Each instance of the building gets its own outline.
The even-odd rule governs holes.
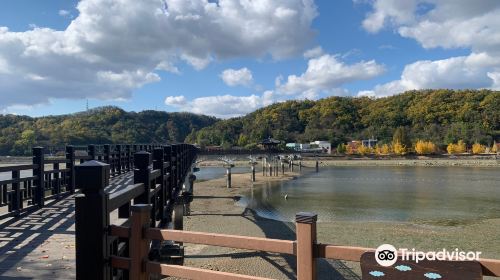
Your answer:
[[[362,140],[361,141],[362,145],[366,147],[374,148],[377,144],[378,140],[376,139],[370,138],[372,139]]]
[[[295,143],[287,143],[286,146],[289,149],[296,151],[304,151],[310,149],[310,145],[309,144]]]
[[[331,154],[332,149],[331,148],[331,143],[327,141],[314,141],[309,144],[312,146],[316,146],[322,150],[322,151],[326,153]]]
[[[270,138],[265,139],[259,143],[261,144],[264,149],[269,151],[276,150],[281,142],[281,141],[273,139],[274,138],[268,137]]]

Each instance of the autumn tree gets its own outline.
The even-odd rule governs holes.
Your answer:
[[[433,142],[429,141],[418,140],[416,144],[415,145],[415,152],[420,155],[431,154],[433,154],[437,152],[437,148],[435,144]]]
[[[476,143],[473,144],[472,149],[472,153],[474,154],[478,154],[485,153],[486,151],[486,146],[482,145],[481,144],[476,142]]]

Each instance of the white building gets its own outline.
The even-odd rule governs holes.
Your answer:
[[[331,143],[327,141],[314,141],[309,144],[311,145],[315,145],[322,149],[323,150],[327,152],[325,153],[331,154],[332,149],[331,148]]]

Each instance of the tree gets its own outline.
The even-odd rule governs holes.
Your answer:
[[[357,150],[360,155],[368,155],[372,153],[373,153],[373,149],[370,147],[368,146],[363,145],[359,146]]]
[[[342,143],[341,143],[337,145],[337,149],[336,149],[338,154],[342,154],[346,153],[347,149],[346,145]]]
[[[473,154],[478,154],[485,153],[486,151],[486,146],[482,145],[479,143],[474,143],[472,147],[472,150]]]
[[[397,155],[405,155],[407,152],[406,146],[403,144],[399,142],[394,142],[392,145],[393,152]]]
[[[416,144],[415,145],[415,152],[420,155],[430,154],[434,154],[437,150],[437,148],[435,144],[433,142],[429,141],[418,140]]]
[[[378,143],[375,148],[375,151],[377,155],[386,155],[390,154],[391,150],[391,147],[387,144],[379,145]]]
[[[247,145],[248,143],[248,137],[246,135],[242,134],[241,133],[238,139],[237,145],[241,147],[243,147]]]
[[[28,130],[24,130],[21,134],[21,138],[16,141],[15,140],[14,148],[12,149],[18,153],[23,154],[25,155],[30,153],[32,148],[36,142],[36,136],[34,131],[30,129],[26,129]]]
[[[405,128],[400,126],[399,128],[398,126],[394,132],[392,142],[395,143],[399,143],[405,146],[408,146],[411,142],[409,139]]]
[[[456,143],[458,144],[451,143],[447,146],[447,150],[448,154],[458,154],[465,153],[466,151],[466,146],[464,141],[460,140]]]

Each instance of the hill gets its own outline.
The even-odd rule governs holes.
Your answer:
[[[35,145],[46,146],[60,146],[68,144],[79,145],[110,143],[150,143],[183,142],[187,135],[192,132],[215,123],[217,119],[212,117],[187,113],[170,113],[158,111],[127,112],[119,108],[110,106],[93,109],[89,111],[66,115],[34,118],[26,116],[6,115],[0,115],[0,155],[21,155],[30,153],[30,147]]]
[[[500,92],[487,90],[434,90],[410,91],[398,95],[376,99],[365,97],[331,97],[315,101],[289,101],[268,106],[242,117],[222,120],[189,135],[185,141],[202,145],[220,145],[229,146],[234,145],[251,147],[266,137],[271,137],[288,142],[307,142],[315,140],[328,140],[334,145],[357,139],[377,138],[380,143],[390,143],[395,133],[402,137],[406,145],[412,145],[419,139],[432,141],[442,147],[449,143],[464,140],[469,145],[475,142],[491,145],[494,140],[500,140]]]

